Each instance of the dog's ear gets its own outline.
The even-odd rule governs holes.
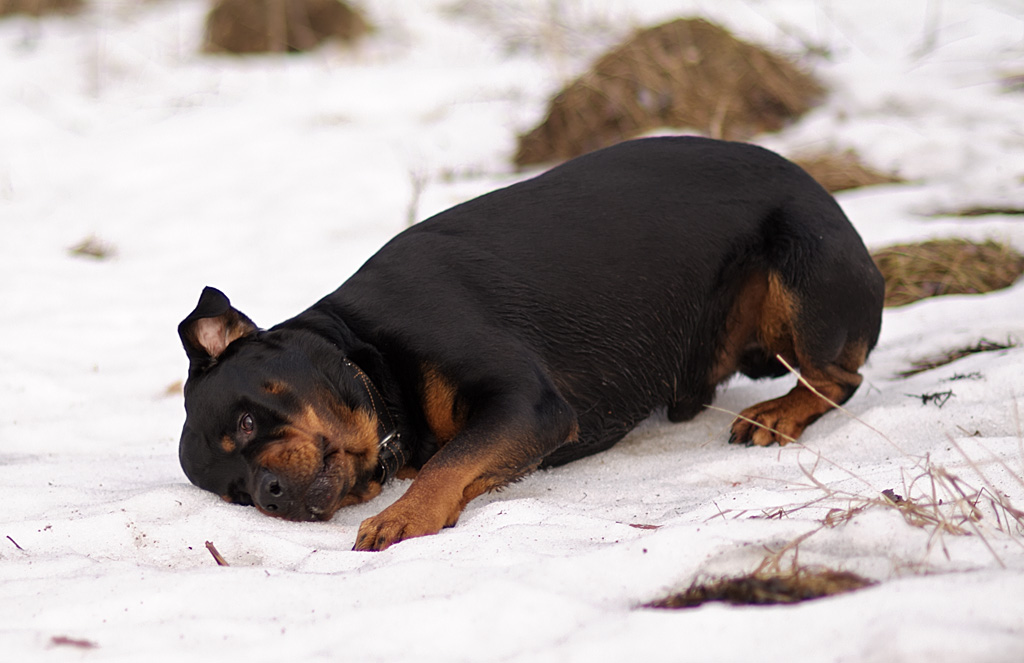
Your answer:
[[[239,338],[253,334],[258,330],[255,324],[244,314],[232,307],[228,298],[221,291],[208,286],[203,291],[196,307],[178,326],[179,335],[190,362],[190,368],[203,368],[217,359],[231,343]]]

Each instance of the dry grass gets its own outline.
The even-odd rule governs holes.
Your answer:
[[[206,541],[205,546],[211,554],[215,561],[218,566],[222,566],[226,567],[230,565],[220,553],[215,546],[211,541]]]
[[[1024,511],[1017,508],[1006,494],[995,486],[978,464],[965,453],[955,440],[950,438],[946,441],[959,452],[975,478],[970,481],[940,465],[934,464],[929,457],[917,458],[904,455],[912,463],[904,471],[905,478],[899,495],[894,489],[875,490],[868,481],[826,459],[822,454],[815,452],[815,464],[811,467],[800,465],[807,482],[797,487],[816,490],[820,496],[799,504],[755,513],[746,510],[721,512],[713,518],[740,518],[783,519],[811,509],[828,509],[812,529],[775,551],[770,551],[754,574],[742,577],[769,578],[786,575],[781,563],[785,555],[792,555],[791,574],[800,569],[797,558],[799,546],[819,532],[843,526],[868,510],[877,509],[894,509],[909,526],[925,530],[929,536],[921,559],[926,559],[933,549],[940,549],[947,560],[951,558],[946,542],[946,536],[973,536],[982,542],[998,565],[1005,568],[1005,563],[989,539],[994,532],[1001,533],[1024,549]],[[820,463],[831,464],[872,489],[873,495],[835,489],[814,476]],[[993,458],[990,462],[1000,466],[1023,487],[1024,481],[1001,460]],[[923,568],[922,563],[907,566],[911,570]]]
[[[1007,92],[1024,92],[1024,73],[1016,72],[1018,73],[1012,73],[1002,76],[1000,81],[1004,90]]]
[[[115,249],[109,244],[94,236],[90,236],[68,249],[69,254],[76,257],[85,257],[97,260],[103,260],[108,259],[116,255]]]
[[[691,128],[716,138],[741,139],[765,131],[778,130],[810,109],[823,95],[822,86],[787,60],[736,38],[721,27],[700,19],[680,19],[640,31],[599,59],[592,68],[557,94],[550,102],[545,121],[520,138],[515,162],[519,167],[569,159],[662,126]]]
[[[933,463],[929,455],[921,457],[909,454],[882,432],[822,395],[779,356],[779,358],[800,382],[819,397],[881,437],[909,464],[900,470],[903,477],[901,495],[891,488],[879,490],[867,479],[796,442],[795,446],[814,454],[814,464],[809,467],[801,463],[800,468],[807,481],[796,487],[817,491],[819,496],[796,505],[752,513],[748,510],[722,510],[710,519],[747,517],[781,519],[806,510],[825,510],[812,529],[774,550],[768,549],[760,565],[751,573],[735,577],[696,581],[686,590],[644,605],[648,608],[684,608],[697,606],[709,601],[722,601],[734,604],[763,605],[798,602],[858,590],[876,583],[851,572],[803,566],[799,562],[799,549],[804,542],[823,531],[844,526],[869,509],[895,510],[909,526],[927,531],[928,539],[920,561],[892,560],[895,573],[924,573],[930,571],[926,561],[934,549],[940,549],[947,560],[952,559],[945,538],[972,536],[982,543],[1000,567],[1006,568],[1006,564],[990,538],[1001,532],[1003,540],[1024,548],[1024,511],[1014,506],[1009,496],[997,487],[975,459],[971,458],[951,436],[946,443],[958,452],[966,469],[975,477],[969,480],[943,466]],[[815,475],[820,464],[829,464],[869,488],[870,494],[842,490],[826,484]],[[985,466],[999,468],[1020,488],[1024,488],[1024,479],[1001,458],[991,454]],[[1018,436],[1024,435],[1019,414],[1014,408]],[[788,555],[788,568],[782,567]]]
[[[836,153],[824,152],[818,154],[795,158],[794,162],[803,168],[828,191],[833,193],[868,186],[904,182],[894,174],[883,173],[864,164],[859,155],[853,149]]]
[[[16,14],[23,14],[33,16],[39,16],[51,13],[75,13],[84,7],[84,0],[0,0],[0,16],[4,16]]]
[[[977,294],[1005,288],[1014,283],[1024,270],[1024,257],[1008,245],[993,241],[977,243],[962,239],[942,239],[913,244],[894,245],[874,252],[873,257],[886,281],[885,305],[891,307],[904,305],[928,297],[950,294]]]
[[[934,216],[953,216],[970,218],[983,216],[996,215],[1005,215],[1009,216],[1024,215],[1024,209],[1013,207],[978,206],[937,212]]]
[[[369,26],[361,14],[340,0],[216,0],[207,17],[204,51],[214,53],[236,53],[294,52],[310,50],[328,39],[352,41],[369,32]]]
[[[951,437],[948,441],[958,450],[976,477],[970,482],[942,466],[934,464],[928,457],[918,460],[913,466],[917,471],[901,490],[909,496],[904,498],[893,489],[887,489],[880,492],[878,497],[868,498],[824,488],[829,499],[845,499],[850,504],[845,509],[831,509],[823,522],[830,527],[847,521],[868,508],[895,508],[908,525],[926,530],[929,534],[927,552],[939,546],[947,560],[950,555],[945,543],[945,536],[975,536],[982,542],[999,565],[1006,566],[980,525],[983,521],[991,524],[994,530],[1008,535],[1024,548],[1021,538],[1024,533],[1024,512],[1016,508],[1006,494],[996,488],[974,460],[968,457]]]
[[[787,365],[799,381],[824,400],[880,436],[911,464],[902,471],[904,478],[900,495],[893,489],[878,490],[866,479],[796,442],[804,450],[814,454],[815,462],[811,467],[799,464],[807,482],[797,486],[819,492],[818,497],[793,506],[773,509],[752,514],[748,511],[720,511],[714,518],[753,518],[781,519],[806,510],[826,510],[812,529],[774,550],[769,549],[761,564],[750,574],[693,583],[688,589],[642,606],[649,608],[683,608],[697,606],[709,601],[722,601],[734,604],[770,605],[798,602],[858,590],[876,583],[851,572],[802,566],[799,562],[799,549],[804,542],[823,531],[844,526],[866,511],[873,509],[895,510],[909,526],[926,530],[928,537],[921,561],[903,562],[895,559],[893,569],[897,573],[923,573],[928,571],[926,560],[933,550],[940,549],[948,561],[951,557],[946,541],[947,537],[974,536],[983,544],[1000,567],[1007,567],[991,538],[997,533],[1024,549],[1024,514],[951,436],[946,442],[959,453],[967,470],[976,477],[970,481],[931,460],[930,456],[914,457],[883,433],[823,396]],[[832,465],[871,490],[869,495],[841,490],[826,484],[816,476],[816,470],[823,463]],[[1023,489],[1024,479],[1001,459],[993,455],[986,465],[999,467]],[[1022,435],[1020,417],[1016,416],[1018,435]],[[789,557],[788,569],[782,562]]]
[[[100,646],[92,641],[79,638],[74,638],[67,636],[53,636],[50,640],[50,647],[70,647],[75,649],[86,650],[95,649]]]
[[[780,572],[761,569],[750,574],[732,578],[718,578],[694,583],[686,590],[652,602],[642,607],[650,608],[673,609],[695,607],[708,602],[717,601],[738,605],[770,605],[795,603],[853,591],[873,585],[871,581],[851,572],[800,567],[796,567],[787,571]]]
[[[779,569],[782,556],[791,551],[793,555],[792,569],[798,568],[796,555],[800,544],[824,529],[837,527],[850,521],[866,510],[875,508],[896,509],[907,524],[930,532],[926,554],[937,546],[950,558],[944,539],[946,535],[979,537],[998,565],[1005,568],[1005,563],[990,542],[981,523],[989,523],[987,529],[1005,534],[1017,545],[1024,549],[1024,512],[1013,505],[1008,495],[994,484],[975,459],[971,458],[951,436],[945,442],[957,451],[975,478],[970,481],[933,462],[928,454],[922,457],[909,454],[885,434],[841,406],[824,397],[780,357],[779,358],[804,386],[834,407],[878,435],[910,463],[901,471],[904,477],[902,495],[890,488],[878,491],[868,480],[828,459],[820,452],[795,444],[815,456],[815,462],[810,468],[801,463],[800,468],[807,482],[799,487],[816,490],[820,497],[794,506],[764,511],[752,517],[774,519],[784,518],[801,511],[841,502],[845,506],[829,508],[817,526],[768,556],[756,572]],[[816,478],[816,470],[821,463],[832,465],[874,492],[870,496],[836,489]],[[1001,459],[993,454],[986,464],[1000,467],[1019,487],[1024,488],[1024,479]],[[735,512],[721,511],[713,518],[751,517],[746,510]],[[1016,416],[1018,435],[1024,435],[1018,415]]]
[[[937,355],[913,361],[910,368],[898,373],[898,377],[905,378],[949,364],[961,358],[975,354],[1005,350],[1016,347],[1017,343],[1009,339],[1004,343],[994,342],[983,338],[975,344],[947,351]]]

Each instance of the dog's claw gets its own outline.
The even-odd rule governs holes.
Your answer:
[[[458,511],[449,514],[446,510],[423,509],[412,500],[407,500],[408,494],[376,516],[364,520],[359,529],[354,550],[381,551],[396,543],[411,538],[436,534],[444,527],[452,525],[458,520]]]

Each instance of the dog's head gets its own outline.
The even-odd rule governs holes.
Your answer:
[[[192,483],[237,504],[254,505],[266,514],[294,520],[328,520],[340,506],[369,499],[381,490],[376,478],[380,432],[377,410],[363,378],[337,347],[313,333],[295,329],[260,330],[218,290],[206,287],[195,310],[179,324],[179,334],[191,364],[184,389],[186,417],[178,451],[182,467]]]

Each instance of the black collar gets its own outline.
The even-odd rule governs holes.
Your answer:
[[[356,378],[362,383],[369,398],[378,423],[378,464],[374,480],[382,484],[396,473],[405,463],[405,455],[401,442],[401,436],[396,423],[381,394],[365,372],[357,365],[349,359],[345,357],[344,362],[346,366],[352,369]]]

